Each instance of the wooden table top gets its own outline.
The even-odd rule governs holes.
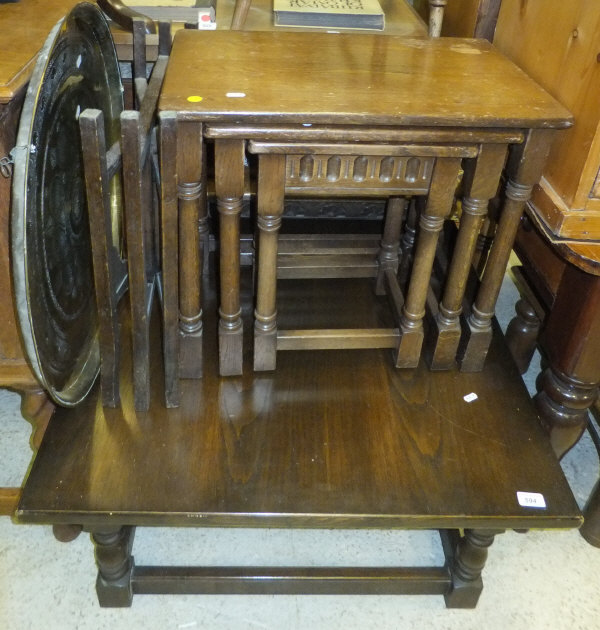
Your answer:
[[[176,34],[159,106],[163,110],[174,110],[191,119],[274,123],[284,122],[337,124],[502,127],[567,127],[572,121],[568,111],[486,41],[461,39],[412,39],[364,34],[359,37],[347,34],[212,31],[204,32],[185,30]]]
[[[29,80],[38,53],[45,41],[48,34],[54,25],[76,4],[78,0],[21,0],[16,3],[0,4],[0,28],[2,40],[0,59],[0,104],[9,102],[14,96]]]
[[[160,378],[160,341],[154,337],[153,399],[149,413],[134,412],[130,377],[121,379],[122,408],[102,409],[96,392],[76,408],[56,410],[26,481],[17,514],[21,522],[212,526],[267,526],[452,528],[459,527],[576,527],[581,523],[579,511],[518,372],[497,331],[483,373],[430,372],[423,364],[416,370],[395,370],[390,350],[304,351],[279,353],[274,373],[251,372],[252,323],[246,318],[246,373],[241,377],[218,378],[216,304],[212,293],[205,305],[204,378],[182,381],[182,405],[177,409],[164,409]],[[280,281],[278,297],[279,320],[282,327],[337,325],[341,327],[388,325],[389,310],[382,303],[374,305],[370,280],[337,280],[333,283],[328,281]],[[517,502],[517,491],[538,492],[545,497],[547,509],[524,508]],[[130,374],[129,347],[123,349],[123,374]],[[462,398],[473,391],[479,398],[469,403]],[[243,303],[252,303],[248,281]],[[350,293],[354,309],[345,309]]]

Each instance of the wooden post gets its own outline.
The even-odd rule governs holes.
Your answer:
[[[484,530],[466,529],[463,536],[459,539],[453,552],[453,557],[448,564],[452,577],[452,586],[450,590],[445,596],[445,600],[447,608],[475,608],[483,587],[481,574],[486,562],[488,554],[488,549],[493,543],[495,536],[503,530]]]
[[[180,340],[179,323],[179,282],[178,278],[179,256],[178,229],[177,142],[177,121],[175,112],[161,112],[159,116],[160,122],[160,136],[161,204],[161,262],[163,298],[162,303],[163,337],[163,353],[165,377],[165,403],[167,407],[177,407],[179,403],[179,344]]]
[[[113,241],[113,220],[111,216],[110,190],[103,115],[100,110],[87,109],[79,116],[79,123],[81,136],[92,253],[94,280],[98,313],[102,400],[104,406],[115,407],[120,403],[119,382],[120,333],[117,309],[119,284],[125,282],[126,268]]]
[[[98,569],[96,588],[100,607],[130,607],[133,596],[132,582],[133,560],[131,553],[135,528],[127,527],[92,532],[91,537],[95,547],[95,557]]]
[[[243,140],[231,139],[215,139],[215,184],[220,222],[220,292],[221,300],[219,312],[219,371],[222,376],[242,374],[243,358],[243,331],[240,301],[240,238],[239,219],[242,207],[244,188],[244,160],[245,144]]]
[[[203,183],[203,150],[202,125],[197,123],[179,122],[177,129],[177,154],[179,209],[179,319],[180,340],[179,349],[179,373],[181,378],[200,378],[202,374],[202,263],[201,239],[199,225],[206,219],[206,193]]]
[[[407,198],[393,197],[388,200],[386,208],[386,213],[384,229],[378,260],[379,265],[375,289],[375,293],[382,296],[386,294],[385,277],[386,271],[390,271],[398,275],[399,259],[400,236],[403,221],[408,203]]]
[[[487,213],[488,201],[496,194],[506,157],[506,145],[483,145],[478,157],[470,160],[466,163],[463,184],[465,195],[462,202],[462,211],[459,230],[446,280],[444,292],[426,344],[426,357],[431,370],[450,369],[454,364],[461,335],[461,330],[459,318],[476,245],[483,219]]]
[[[508,182],[505,191],[505,201],[501,213],[496,233],[478,292],[470,314],[463,319],[463,334],[459,349],[459,360],[462,371],[481,371],[491,341],[492,331],[491,321],[493,317],[496,302],[507,265],[520,219],[526,203],[530,197],[534,185],[541,176],[554,134],[553,130],[538,129],[529,131],[522,145],[513,146],[507,167]]]
[[[457,158],[438,158],[435,167],[425,210],[419,221],[420,231],[418,237],[409,287],[400,322],[400,337],[395,361],[396,367],[414,367],[418,366],[423,340],[423,318],[425,314],[425,306],[438,239],[444,221],[451,211],[461,160]]]
[[[257,222],[259,231],[258,252],[258,268],[256,288],[257,293],[254,328],[254,371],[274,370],[276,365],[277,338],[276,307],[277,259],[277,242],[284,202],[285,170],[286,160],[285,155],[275,154],[260,154],[259,159],[258,196],[258,217]]]

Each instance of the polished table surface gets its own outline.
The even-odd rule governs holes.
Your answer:
[[[159,105],[160,109],[177,111],[180,116],[205,120],[236,120],[273,123],[278,122],[397,125],[452,125],[484,127],[565,127],[571,123],[570,113],[487,42],[480,40],[444,39],[430,40],[364,35],[360,37],[345,34],[244,32],[197,32],[185,30],[177,33]]]
[[[129,348],[123,348],[122,408],[103,408],[97,391],[75,409],[58,409],[51,421],[24,488],[17,515],[21,522],[211,526],[389,527],[434,528],[577,527],[580,523],[579,510],[498,329],[483,373],[430,372],[422,362],[418,370],[400,371],[393,368],[389,350],[283,353],[276,371],[226,379],[218,377],[214,293],[206,303],[205,346],[206,365],[203,380],[183,380],[181,407],[167,410],[163,407],[160,379],[160,342],[154,341],[153,398],[149,413],[134,412],[131,385]],[[280,310],[281,325],[322,325],[334,320],[343,326],[386,324],[387,309],[369,299],[372,293],[370,280],[338,280],[334,294],[328,281],[294,281],[282,282]],[[536,492],[544,494],[547,509],[522,507],[517,501],[517,491]],[[358,307],[350,313],[343,308],[349,294]],[[331,306],[327,315],[317,306],[325,300]],[[467,403],[463,397],[476,392],[478,399]],[[246,360],[252,348],[247,338]]]
[[[0,27],[2,38],[2,53],[0,57],[0,103],[8,102],[28,81],[34,66],[37,55],[52,27],[76,4],[76,0],[22,0],[16,3],[0,4]]]

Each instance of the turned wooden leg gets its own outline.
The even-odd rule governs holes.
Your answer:
[[[386,210],[385,223],[378,260],[378,271],[375,288],[375,294],[382,296],[386,294],[385,276],[386,272],[391,272],[398,275],[400,239],[401,230],[408,202],[406,198],[394,197],[388,200]]]
[[[220,222],[220,277],[219,366],[220,376],[237,375],[242,374],[243,352],[243,331],[240,300],[240,232],[239,219],[242,208],[244,189],[244,159],[245,145],[243,140],[215,139],[215,184]]]
[[[481,574],[486,562],[488,554],[488,549],[492,544],[496,535],[503,530],[486,530],[466,529],[454,547],[452,556],[448,558],[448,565],[452,578],[452,585],[449,592],[445,594],[445,603],[448,608],[474,608],[476,605],[483,588]],[[452,543],[448,540],[444,546]]]
[[[543,371],[539,376],[536,383],[538,392],[534,399],[535,406],[543,426],[549,432],[552,445],[557,455],[561,457],[572,448],[581,436],[587,425],[588,419],[588,410],[595,401],[598,395],[598,383],[585,383],[568,376],[555,368],[551,367]]]
[[[93,532],[91,537],[95,547],[95,557],[98,569],[96,588],[100,607],[130,607],[133,595],[131,580],[134,564],[134,560],[131,554],[135,528],[129,526],[111,530]]]
[[[403,293],[406,293],[410,276],[410,271],[414,258],[414,247],[418,222],[418,218],[420,213],[417,204],[422,202],[423,197],[416,197],[409,201],[406,219],[400,242],[400,260],[398,272],[398,283]]]
[[[179,210],[179,325],[180,333],[179,356],[179,374],[181,378],[201,378],[202,372],[202,263],[203,258],[202,239],[198,227],[206,218],[206,192],[203,186],[203,149],[202,126],[196,123],[179,122],[177,128],[177,155]]]
[[[516,316],[510,322],[507,328],[505,336],[508,348],[521,374],[524,374],[528,369],[535,351],[541,324],[539,317],[530,302],[523,298],[520,298],[515,305]]]
[[[552,135],[548,130],[532,130],[528,135],[523,144],[513,147],[507,169],[509,180],[506,186],[505,195],[506,199],[500,217],[494,240],[479,289],[470,313],[463,318],[463,334],[459,349],[459,360],[462,371],[482,371],[492,337],[492,327],[491,322],[494,315],[495,306],[521,216],[526,202],[530,198],[533,186],[539,180],[550,146]]]
[[[484,220],[478,236],[473,259],[473,264],[477,277],[481,277],[484,271],[493,241],[498,221],[500,200],[497,195],[488,205],[488,212]]]
[[[429,287],[438,238],[445,219],[451,212],[460,163],[460,159],[452,158],[439,158],[436,164],[425,209],[419,220],[420,228],[408,291],[400,320],[400,337],[396,354],[395,366],[405,368],[418,366],[424,336],[423,329],[423,318],[425,314],[425,305]]]
[[[276,366],[277,338],[276,307],[276,299],[278,232],[281,225],[284,201],[285,173],[285,155],[261,154],[259,158],[258,197],[258,261],[256,291],[257,295],[256,302],[254,328],[254,370],[259,371],[274,370]]]
[[[506,145],[482,145],[478,158],[466,162],[463,183],[465,194],[462,203],[462,211],[459,230],[445,285],[444,293],[432,326],[426,347],[425,355],[431,370],[449,369],[454,365],[461,336],[460,316],[468,278],[471,272],[473,256],[483,219],[486,215],[489,201],[497,192],[499,181],[506,158]]]

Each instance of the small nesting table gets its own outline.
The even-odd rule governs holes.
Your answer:
[[[443,295],[433,310],[433,342],[428,354],[432,367],[450,367],[458,354],[463,371],[481,370],[489,345],[495,303],[523,207],[539,177],[556,129],[571,125],[570,113],[486,42],[454,39],[428,40],[376,36],[315,33],[222,32],[200,33],[185,31],[176,36],[159,106],[165,120],[176,121],[179,151],[177,173],[180,198],[188,218],[180,217],[179,234],[192,234],[199,217],[205,217],[201,190],[203,178],[202,141],[214,141],[217,204],[220,217],[220,375],[233,375],[242,373],[242,330],[239,291],[239,227],[247,149],[260,154],[258,221],[266,244],[279,223],[283,193],[326,195],[330,193],[356,196],[414,194],[420,183],[429,198],[422,216],[411,281],[403,301],[395,341],[397,366],[415,367],[420,355],[429,282],[439,233],[449,213],[459,168],[465,169],[463,218]],[[464,293],[478,232],[490,199],[494,194],[508,153],[506,199],[480,289],[460,322]],[[274,337],[274,275],[258,294],[256,334]],[[411,154],[426,162],[427,177],[418,183],[406,176],[403,159]],[[182,304],[199,293],[197,275],[186,270],[179,282]],[[303,176],[302,162],[318,154],[322,168],[312,166]],[[262,269],[273,265],[273,247]],[[370,177],[356,177],[361,163]],[[165,276],[165,284],[178,282]]]

